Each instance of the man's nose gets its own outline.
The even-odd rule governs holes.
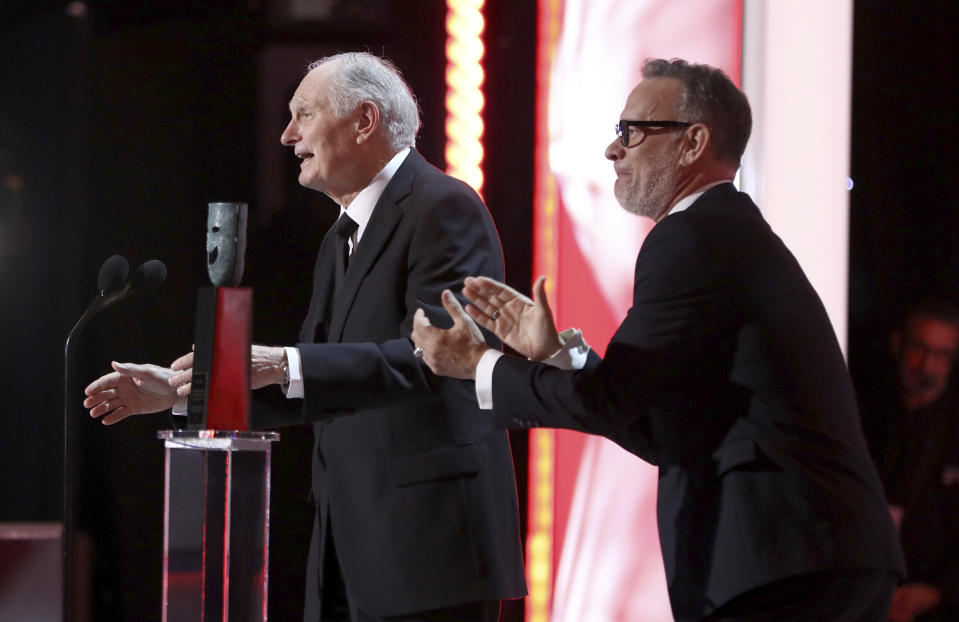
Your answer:
[[[614,161],[622,158],[624,149],[620,139],[616,138],[608,145],[605,151],[605,157],[609,160]]]
[[[281,135],[281,143],[286,146],[291,146],[300,140],[300,137],[297,129],[293,121],[291,120]]]
[[[920,367],[923,371],[927,373],[931,372],[935,372],[939,366],[940,361],[936,357],[931,355],[925,352],[920,359]]]

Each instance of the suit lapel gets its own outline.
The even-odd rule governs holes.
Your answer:
[[[427,163],[414,149],[393,176],[376,205],[361,240],[351,256],[340,290],[336,292],[327,332],[328,340],[335,343],[341,340],[345,323],[362,282],[373,267],[391,238],[402,217],[402,211],[398,204],[412,192],[412,180]]]

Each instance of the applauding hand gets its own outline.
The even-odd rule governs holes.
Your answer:
[[[533,287],[534,301],[507,285],[486,277],[469,277],[465,279],[463,293],[470,303],[465,310],[476,323],[491,331],[506,344],[516,351],[532,360],[541,361],[556,353],[562,347],[545,292],[545,277],[540,276]]]
[[[417,309],[414,315],[412,338],[419,354],[435,374],[457,378],[470,379],[475,378],[475,369],[482,355],[489,349],[480,330],[463,309],[459,302],[449,290],[444,290],[442,294],[442,304],[453,319],[454,324],[451,329],[445,330],[432,326],[422,309]]]

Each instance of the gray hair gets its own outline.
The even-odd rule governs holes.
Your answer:
[[[693,64],[681,59],[647,59],[642,68],[643,78],[667,78],[679,80],[685,87],[676,114],[680,120],[694,123],[703,122],[709,127],[715,152],[718,159],[739,165],[751,131],[752,121],[750,106],[745,95],[722,70],[703,64]]]
[[[389,60],[364,52],[348,52],[325,57],[310,64],[308,71],[332,61],[334,70],[331,76],[329,98],[336,115],[342,118],[352,113],[362,101],[372,101],[379,110],[390,147],[396,150],[414,146],[416,135],[421,125],[418,106],[414,95],[398,70]]]

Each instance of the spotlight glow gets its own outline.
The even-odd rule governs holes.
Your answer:
[[[447,87],[446,105],[447,115],[445,127],[447,138],[446,151],[447,173],[470,184],[477,192],[481,192],[484,180],[482,167],[484,152],[482,141],[484,130],[482,114],[485,102],[482,90],[485,76],[482,64],[485,48],[482,38],[485,22],[482,11],[485,0],[448,0],[446,53],[447,57],[446,81]]]

